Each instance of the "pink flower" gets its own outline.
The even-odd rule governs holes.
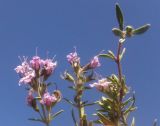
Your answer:
[[[35,76],[35,71],[33,70],[26,72],[24,76],[19,80],[19,85],[23,84],[27,84],[31,83],[32,80]]]
[[[22,64],[16,67],[15,70],[16,72],[22,76],[29,70],[31,69],[29,65],[25,60],[23,63],[22,61]]]
[[[39,56],[34,56],[30,62],[31,65],[34,70],[39,70],[41,65],[43,61],[41,60]]]
[[[99,67],[101,65],[99,61],[98,56],[95,56],[90,62],[90,67],[93,68]]]
[[[46,72],[47,75],[51,75],[52,71],[53,72],[57,65],[57,64],[56,60],[54,63],[52,59],[45,59],[47,60],[43,61],[44,68]]]
[[[76,51],[72,53],[70,53],[66,56],[69,63],[73,64],[74,63],[80,63],[80,57],[78,57],[78,55]]]
[[[43,96],[42,101],[41,99],[40,103],[47,106],[50,106],[57,101],[57,99],[54,94],[52,95],[50,95],[47,91]]]
[[[27,104],[30,106],[34,105],[33,104],[34,96],[33,98],[32,92],[29,92],[27,98]]]
[[[35,76],[35,71],[30,67],[25,58],[24,59],[24,60],[21,65],[17,66],[15,69],[15,70],[20,76],[21,77],[19,81],[19,85],[24,84],[29,84]]]
[[[109,87],[109,83],[110,84],[112,83],[106,79],[108,78],[102,78],[100,81],[99,79],[97,83],[90,84],[90,87],[95,87],[100,91],[107,91]]]

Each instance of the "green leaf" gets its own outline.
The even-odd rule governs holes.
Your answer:
[[[35,118],[30,118],[27,120],[33,121],[44,122],[43,120]]]
[[[73,103],[73,102],[66,98],[63,98],[64,100],[74,106],[76,105]]]
[[[123,32],[119,29],[117,28],[113,28],[112,31],[116,37],[117,36],[122,37],[123,36]]]
[[[104,123],[99,120],[94,120],[93,123],[98,124],[102,124]]]
[[[116,85],[120,86],[119,79],[115,74],[113,74],[109,77],[106,78],[114,84],[118,84]]]
[[[123,104],[124,107],[130,103],[131,101],[132,103],[134,99],[131,97],[127,99]]]
[[[116,15],[119,25],[120,30],[123,30],[123,15],[119,5],[117,3],[116,5]]]
[[[93,103],[84,104],[83,106],[91,106],[97,104],[95,102]]]
[[[98,112],[97,111],[98,118],[99,116],[101,123],[102,121],[104,125],[114,126],[113,122],[103,115],[102,113]]]
[[[135,126],[135,118],[133,117],[131,124],[131,126]]]
[[[126,108],[126,112],[125,110],[124,115],[129,115],[129,113],[137,109],[137,107],[130,106],[127,110]]]
[[[73,108],[71,112],[72,114],[72,118],[74,122],[75,126],[78,126],[78,124],[75,117]]]
[[[134,30],[133,33],[133,34],[137,35],[142,34],[147,31],[150,27],[152,25],[149,24],[147,24],[143,26]]]
[[[74,84],[74,77],[66,71],[65,71],[63,75],[61,75],[61,78],[70,82],[73,82]]]
[[[114,60],[114,56],[113,58],[110,54],[99,54],[100,57],[108,58]]]
[[[108,50],[108,53],[104,54],[99,54],[100,57],[110,58],[109,59],[115,60],[115,56],[113,52],[110,50]]]
[[[114,58],[112,59],[115,59],[115,55],[114,54],[111,50],[108,50],[108,54]]]
[[[52,120],[64,111],[65,110],[61,110],[59,111],[53,115],[51,116]]]

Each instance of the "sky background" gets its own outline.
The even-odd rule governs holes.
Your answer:
[[[123,10],[125,19],[125,25],[131,25],[136,28],[149,22],[152,26],[148,33],[128,39],[124,46],[127,48],[125,56],[122,62],[123,68],[123,72],[126,76],[128,85],[136,92],[136,104],[138,108],[131,116],[135,116],[137,126],[150,126],[155,118],[160,119],[160,61],[160,39],[159,41],[160,33],[160,1],[158,0],[0,0],[0,56],[1,60],[0,65],[1,66],[0,73],[0,126],[43,126],[39,123],[33,123],[27,120],[28,118],[37,116],[36,115],[33,110],[26,105],[25,98],[27,94],[24,86],[19,87],[18,83],[19,79],[14,69],[18,65],[21,63],[17,56],[26,56],[30,57],[34,56],[36,47],[38,47],[38,55],[45,59],[46,55],[46,52],[49,51],[49,57],[56,55],[56,59],[58,62],[58,66],[54,75],[50,79],[50,81],[56,82],[62,91],[64,97],[72,99],[74,92],[67,89],[68,83],[60,79],[60,75],[65,70],[70,68],[66,60],[66,55],[74,50],[73,48],[75,45],[83,63],[87,63],[91,58],[102,50],[111,50],[116,51],[116,49],[118,38],[112,34],[111,29],[118,26],[115,16],[115,3],[118,2]],[[70,116],[71,106],[62,101],[56,108],[55,112],[62,108],[66,111],[53,121],[52,126],[74,126]],[[102,66],[96,70],[96,71],[103,76],[109,75],[116,72],[115,64],[108,60],[101,59]],[[85,94],[85,99],[89,99],[91,101],[98,100],[102,95],[94,89]],[[93,107],[88,112],[88,114],[92,114],[95,107]]]

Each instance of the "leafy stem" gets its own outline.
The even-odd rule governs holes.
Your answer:
[[[120,55],[122,47],[122,43],[120,41],[118,44],[118,49],[116,61],[118,69],[118,75],[121,86],[122,86],[120,90],[120,97],[119,101],[122,102],[123,94],[123,90],[122,77],[122,68],[120,60]]]
[[[127,126],[126,120],[125,120],[122,109],[121,110],[121,105],[123,101],[122,102],[124,94],[124,90],[125,86],[122,81],[123,77],[122,72],[122,68],[121,61],[120,57],[123,44],[121,41],[123,41],[124,43],[125,39],[122,40],[121,38],[118,43],[118,47],[116,59],[115,61],[117,65],[118,71],[119,82],[121,87],[120,86],[119,95],[120,93],[119,98],[119,102],[118,100],[119,104],[119,111],[120,115],[117,116],[118,120],[117,118],[116,126],[119,126],[119,122],[121,118],[123,124],[125,125],[123,126]]]

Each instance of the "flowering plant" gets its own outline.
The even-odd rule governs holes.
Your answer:
[[[73,85],[73,86],[68,87],[72,89],[76,92],[75,93],[74,100],[72,101],[65,98],[65,100],[71,104],[74,107],[78,110],[79,116],[79,123],[76,120],[74,115],[74,111],[72,109],[72,115],[75,125],[78,126],[78,124],[81,126],[93,125],[92,124],[92,122],[90,122],[87,120],[87,116],[85,112],[85,107],[88,106],[95,104],[96,103],[88,103],[88,101],[82,101],[83,92],[88,89],[90,89],[90,87],[85,85],[95,79],[94,73],[93,70],[101,65],[99,61],[99,60],[98,56],[94,56],[90,61],[90,62],[85,65],[81,65],[80,62],[80,58],[77,53],[76,51],[67,55],[67,59],[73,69],[74,73],[73,71],[74,74],[70,74],[69,72],[65,71],[63,76],[62,77],[63,79],[68,81],[74,84]]]
[[[57,62],[51,59],[46,59],[44,60],[39,57],[40,56],[35,56],[31,59],[33,60],[28,61],[26,57],[23,57],[24,59],[20,65],[15,68],[15,70],[19,75],[20,76],[19,85],[24,85],[27,87],[28,93],[27,100],[27,104],[32,108],[39,114],[40,118],[32,118],[28,120],[43,122],[42,123],[46,124],[46,126],[49,126],[50,122],[59,114],[64,110],[61,110],[58,112],[54,114],[52,113],[52,109],[61,99],[61,92],[58,90],[56,90],[51,93],[48,92],[48,86],[52,83],[48,83],[47,80],[53,73],[57,65]]]
[[[126,80],[126,78],[123,74],[121,62],[125,53],[126,49],[123,47],[125,43],[126,39],[141,34],[145,32],[150,28],[150,23],[135,29],[129,25],[124,28],[124,20],[122,11],[119,5],[116,3],[116,15],[119,27],[112,29],[114,35],[118,37],[117,54],[110,50],[106,53],[101,53],[93,57],[87,64],[83,65],[81,63],[81,59],[76,51],[69,53],[66,57],[68,62],[71,66],[73,72],[65,71],[63,75],[61,75],[62,79],[63,79],[71,83],[70,89],[74,90],[75,94],[73,99],[63,98],[67,102],[72,105],[72,116],[75,126],[93,126],[93,124],[97,123],[103,126],[128,126],[128,118],[131,112],[136,109],[135,102],[135,97],[134,93],[129,90]],[[37,119],[33,118],[29,120],[43,122],[47,126],[49,126],[50,122],[58,115],[64,110],[61,110],[53,115],[52,111],[53,107],[61,100],[61,92],[57,89],[51,93],[49,93],[48,88],[51,83],[47,82],[48,78],[53,74],[55,69],[57,65],[57,62],[51,59],[42,60],[39,56],[34,56],[30,61],[25,57],[21,65],[17,66],[15,69],[20,76],[19,85],[26,85],[28,90],[27,104],[35,110],[39,114],[40,118]],[[102,66],[98,58],[104,58],[109,59],[115,63],[117,67],[117,73],[98,79],[95,73],[95,68]],[[104,95],[98,101],[94,102],[84,101],[83,96],[84,92],[88,89],[95,88]],[[89,120],[85,110],[87,106],[95,105],[96,103],[99,107],[96,111],[97,120],[93,121]],[[133,119],[130,126],[135,126],[135,119]],[[78,111],[78,118],[77,120],[74,111]],[[154,126],[155,126],[156,122],[155,121]]]

